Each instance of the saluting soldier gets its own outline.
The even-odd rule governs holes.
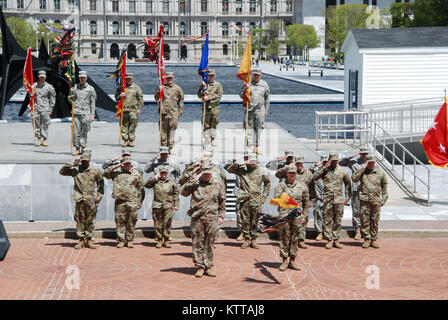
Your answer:
[[[108,160],[102,165],[102,169],[105,170],[110,167],[118,165],[118,164],[123,162],[124,157],[132,157],[130,148],[122,148],[122,153],[116,156],[115,158]],[[137,161],[133,160],[132,161],[132,168],[136,170],[143,176],[143,171],[140,167],[139,163]]]
[[[278,170],[288,165],[293,164],[294,164],[294,153],[291,151],[285,151],[285,156],[283,157],[279,157],[275,159],[272,160],[266,164],[266,168],[270,169],[271,170]]]
[[[240,92],[240,97],[243,98],[247,89],[250,87],[250,104],[248,112],[248,144],[253,148],[255,153],[260,154],[259,145],[261,132],[264,128],[264,122],[269,110],[270,102],[270,91],[268,83],[261,79],[262,70],[257,68],[252,71],[252,79],[250,84],[246,83]],[[246,118],[243,123],[243,127],[246,128]]]
[[[170,178],[177,183],[181,174],[179,167],[174,160],[169,158],[169,148],[165,146],[160,146],[159,153],[156,154],[151,161],[148,161],[145,166],[144,171],[147,173],[152,173],[155,175],[159,173],[159,168],[166,165],[169,166],[169,174]]]
[[[322,179],[324,183],[324,226],[323,230],[324,234],[324,238],[328,241],[325,248],[330,250],[333,246],[337,248],[342,249],[343,246],[339,243],[339,239],[341,231],[341,222],[344,211],[344,204],[346,206],[351,196],[351,183],[349,175],[345,170],[338,166],[338,153],[330,153],[329,162],[323,167],[313,174],[313,179],[316,180]]]
[[[56,100],[56,93],[54,87],[50,84],[46,82],[46,71],[38,71],[38,82],[33,84],[33,87],[35,91],[35,100],[34,104],[35,116],[35,133],[37,139],[36,146],[48,146],[47,137],[48,139],[48,131],[51,120],[51,117]]]
[[[174,214],[174,211],[177,211],[179,206],[179,192],[177,184],[174,180],[169,177],[170,166],[163,165],[159,167],[158,173],[155,176],[148,179],[144,186],[146,188],[154,188],[154,196],[152,204],[152,213],[154,222],[155,234],[157,241],[156,248],[161,248],[163,246],[167,248],[171,248],[170,240],[171,225]]]
[[[74,97],[74,125],[73,146],[77,149],[71,154],[75,156],[81,154],[83,149],[87,147],[87,136],[90,129],[90,123],[94,120],[95,114],[95,105],[97,96],[94,88],[87,83],[87,71],[79,71],[79,83],[74,86],[71,90],[75,93]]]
[[[302,210],[302,214],[282,226],[279,231],[280,245],[280,256],[282,257],[283,261],[279,269],[280,271],[284,271],[288,268],[295,270],[302,270],[295,262],[298,252],[299,237],[302,229],[304,228],[303,220],[305,219],[305,214]],[[279,183],[276,187],[274,193],[274,198],[279,198],[284,192],[300,205],[301,203],[303,210],[309,206],[309,198],[308,187],[302,182],[297,180],[297,168],[293,165],[289,165],[285,167],[286,175],[285,181]],[[279,216],[284,217],[290,213],[291,209],[289,208],[282,208],[278,207]]]
[[[388,183],[387,178],[384,172],[375,166],[375,158],[372,154],[366,157],[367,163],[360,170],[353,174],[352,178],[355,183],[360,181],[359,196],[361,203],[361,234],[364,241],[362,248],[367,248],[371,246],[374,248],[379,248],[378,239],[378,226],[380,218],[380,208],[385,205],[388,198],[387,185]]]
[[[201,84],[198,90],[197,96],[205,103],[205,112],[204,135],[205,143],[214,146],[216,146],[215,140],[216,136],[216,132],[217,126],[219,122],[220,102],[223,94],[223,89],[221,83],[215,80],[216,73],[214,69],[210,69],[208,73],[209,79],[208,89],[204,95],[204,83]]]
[[[135,134],[136,128],[138,124],[138,117],[144,105],[143,96],[143,91],[138,85],[134,83],[134,77],[133,73],[126,73],[126,92],[121,92],[120,88],[117,88],[115,95],[116,100],[119,101],[123,97],[125,97],[124,100],[123,112],[122,117],[122,128],[121,132],[123,142],[122,147],[130,146],[128,147],[134,147]]]
[[[181,192],[182,196],[187,197],[191,195],[191,206],[187,213],[191,218],[190,228],[192,236],[192,241],[193,261],[197,268],[196,277],[201,278],[204,273],[211,277],[216,277],[216,272],[212,270],[213,264],[213,251],[215,239],[217,238],[219,227],[223,222],[226,213],[225,196],[225,191],[222,187],[222,184],[214,179],[211,165],[203,165],[201,173],[191,177],[181,188]]]
[[[361,240],[361,233],[360,229],[361,225],[360,216],[361,211],[359,194],[360,182],[354,183],[356,182],[352,181],[352,194],[351,198],[352,214],[352,224],[355,231],[355,235],[354,240]],[[370,151],[365,147],[361,147],[359,151],[351,156],[344,158],[339,161],[339,166],[349,167],[351,171],[352,175],[360,170],[366,162],[366,159]]]
[[[104,177],[108,179],[112,179],[114,183],[112,196],[115,200],[115,216],[117,239],[117,248],[123,248],[126,244],[128,248],[133,248],[133,242],[135,235],[135,226],[138,218],[137,216],[137,212],[141,207],[143,199],[142,193],[144,189],[142,175],[132,167],[132,161],[131,157],[127,156],[117,165],[107,168],[104,172]]]
[[[159,123],[161,136],[161,146],[168,146],[170,154],[175,154],[173,150],[175,134],[178,124],[178,118],[183,114],[184,100],[184,94],[180,86],[174,83],[174,72],[167,72],[165,76],[166,80],[163,89],[164,95],[163,99],[159,104],[159,115],[161,115],[161,123]],[[156,91],[154,96],[156,101],[159,101],[159,95],[163,87],[159,86]]]
[[[312,180],[310,188],[314,188],[315,197],[313,205],[314,225],[317,232],[316,240],[319,241],[323,239],[323,215],[324,201],[323,203],[324,197],[324,183],[322,179]],[[313,173],[317,172],[320,168],[325,167],[328,161],[328,156],[322,155],[320,161],[314,165],[314,167],[310,169]]]
[[[77,234],[79,242],[75,247],[75,249],[80,249],[84,247],[95,249],[96,247],[92,240],[95,219],[97,210],[96,206],[101,200],[104,193],[104,180],[100,171],[92,167],[90,163],[90,156],[84,153],[79,159],[77,159],[72,163],[67,163],[60,169],[59,173],[64,176],[72,176],[74,179],[74,191],[72,195],[72,200],[75,201],[75,213],[74,217],[77,227]]]

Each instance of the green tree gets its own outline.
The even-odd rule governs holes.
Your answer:
[[[286,44],[297,49],[302,52],[306,54],[308,53],[308,50],[319,47],[320,41],[320,37],[318,36],[314,26],[311,25],[296,24],[290,25],[286,27],[287,40]],[[306,47],[306,52],[303,51]]]
[[[410,3],[393,3],[390,8],[391,18],[391,27],[393,28],[404,27],[412,27],[413,25],[414,7],[414,3],[408,2]]]
[[[412,27],[427,27],[444,26],[448,26],[448,1],[444,0],[416,0],[413,5],[414,9],[414,17]]]
[[[270,20],[267,25],[265,29],[256,28],[252,29],[252,49],[258,51],[258,56],[259,58],[264,56],[264,52],[266,51],[268,55],[277,54],[278,52],[279,43],[278,38],[283,24],[283,20]]]
[[[31,46],[35,51],[36,39],[36,34],[32,24],[23,19],[14,17],[7,17],[6,22],[9,28],[16,39],[18,43],[22,48],[26,50]]]

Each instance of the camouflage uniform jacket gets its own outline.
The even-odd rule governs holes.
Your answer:
[[[143,180],[141,175],[138,171],[133,168],[128,172],[122,167],[116,169],[113,167],[108,167],[104,172],[104,177],[108,179],[112,179],[114,182],[112,197],[116,200],[120,200],[128,202],[132,202],[141,205],[143,198],[142,194],[143,192]]]
[[[101,201],[102,197],[104,193],[104,180],[100,171],[94,168],[90,164],[87,169],[83,169],[81,165],[75,165],[68,163],[63,166],[60,170],[59,173],[64,176],[72,176],[74,179],[74,191],[72,195],[72,200],[76,202],[85,201],[94,204],[96,200],[97,202]],[[95,193],[95,183],[97,187],[96,194]]]
[[[175,207],[179,207],[179,192],[177,184],[172,180],[168,178],[165,180],[158,178],[157,179],[153,177],[148,179],[144,186],[146,188],[154,188],[154,196],[152,204],[152,208],[161,209],[171,209]]]
[[[126,112],[132,112],[141,111],[144,105],[143,96],[143,91],[137,84],[133,83],[131,84],[133,85],[127,86],[126,90],[126,94],[124,100],[124,104],[123,111]],[[115,95],[116,100],[119,101],[120,99],[121,89],[117,88]]]
[[[172,160],[164,161],[160,158],[157,158],[157,159],[147,162],[144,168],[144,172],[158,174],[159,172],[159,167],[163,165],[168,165],[169,167],[169,174],[172,179],[177,183],[181,174],[179,166]]]
[[[309,195],[308,188],[301,182],[297,180],[292,184],[287,181],[282,182],[278,184],[275,188],[274,193],[274,197],[279,198],[282,193],[286,193],[295,200],[298,204],[302,206],[303,209],[308,208],[309,204]],[[289,214],[292,208],[282,208],[281,209],[279,205],[278,210],[280,216],[285,216]],[[301,214],[303,215],[304,210]]]
[[[190,180],[181,187],[181,195],[187,197],[191,195],[191,206],[187,213],[192,219],[197,219],[201,217],[214,217],[225,218],[226,208],[225,199],[226,201],[225,192],[221,184],[212,178],[208,183],[203,181],[201,178],[197,181]]]
[[[362,158],[358,156],[356,159],[357,160],[349,158],[349,157],[341,159],[338,163],[340,166],[349,167],[352,173],[352,175],[361,169],[362,167],[366,162],[361,159]],[[353,180],[352,187],[352,191],[358,191],[360,186],[360,182],[354,182]]]
[[[308,188],[309,187],[312,180],[313,175],[310,169],[304,169],[304,168],[299,172],[297,172],[297,175],[296,180],[301,182],[305,184]],[[286,179],[286,172],[287,168],[283,167],[276,172],[275,176],[280,179]]]
[[[313,179],[311,184],[310,187],[310,194],[314,193],[314,198],[318,200],[323,201],[324,189],[324,183],[322,179],[315,180]],[[318,171],[321,167],[322,166],[317,166],[315,165],[314,167],[310,169],[312,173],[314,173]],[[311,190],[311,188],[314,188],[314,190]]]
[[[258,83],[251,81],[250,88],[250,101],[249,112],[253,112],[268,113],[270,104],[270,97],[269,99],[270,91],[269,86],[266,81],[260,79]],[[243,98],[245,93],[244,86],[240,93],[240,97]]]
[[[217,81],[213,81],[215,82],[209,82],[207,93],[207,95],[210,99],[208,100],[206,104],[206,108],[209,109],[218,108],[223,94],[223,90],[222,85]],[[198,90],[197,94],[198,98],[202,98],[204,94],[203,93],[203,84],[201,84]]]
[[[343,169],[338,166],[335,169],[330,166],[326,168],[324,167],[313,174],[313,180],[323,179],[324,187],[324,201],[329,201],[333,200],[335,204],[340,204],[345,202],[349,200],[351,196],[351,183],[350,178],[347,172]],[[345,198],[344,200],[343,188],[345,184]]]
[[[96,93],[93,87],[86,83],[83,87],[79,84],[76,85],[76,92],[75,99],[74,114],[79,115],[89,115],[90,119],[95,117],[95,105],[97,97]]]
[[[180,86],[173,83],[169,85],[165,84],[164,87],[164,99],[161,101],[160,106],[162,110],[162,114],[168,115],[174,118],[178,118],[181,113],[182,115],[184,104],[184,94]],[[159,89],[157,89],[154,96],[156,101],[159,101]],[[159,113],[160,115],[160,108]]]
[[[56,93],[54,88],[50,83],[45,82],[41,85],[37,82],[32,85],[35,90],[35,110],[39,112],[52,112],[55,105],[56,99]]]
[[[270,192],[270,180],[269,176],[265,170],[259,166],[254,167],[256,168],[251,168],[247,165],[243,164],[241,165],[235,162],[226,168],[229,173],[234,174],[240,177],[241,184],[239,193],[237,197],[237,202],[247,202],[244,204],[251,206],[259,206],[264,203]]]
[[[361,201],[365,201],[375,203],[380,205],[384,205],[388,198],[387,186],[388,182],[385,173],[381,170],[377,168],[371,170],[367,168],[363,168],[358,171],[352,175],[352,179],[356,182],[360,182],[360,190],[359,197]]]

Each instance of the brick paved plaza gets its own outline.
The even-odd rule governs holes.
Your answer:
[[[261,241],[259,250],[238,248],[242,244],[232,239],[220,239],[217,243],[215,253],[216,278],[204,277],[200,279],[194,277],[190,239],[174,239],[172,249],[156,249],[154,239],[138,238],[133,249],[116,249],[114,239],[97,239],[97,250],[73,250],[76,241],[67,239],[38,240],[34,239],[12,239],[11,248],[5,260],[0,263],[0,299],[42,299],[46,300],[91,299],[301,299],[448,299],[448,258],[445,239],[381,239],[381,249],[360,249],[361,242],[343,238],[344,249],[324,250],[324,243],[308,239],[309,248],[300,252],[299,263],[302,267],[302,271],[279,272],[280,259],[278,253],[278,243],[274,241]],[[379,290],[366,288],[366,268],[370,265],[376,265],[380,271]],[[67,266],[79,267],[80,281],[79,289],[68,290],[65,280],[72,275],[66,274]]]

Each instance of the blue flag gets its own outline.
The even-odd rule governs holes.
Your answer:
[[[205,88],[203,92],[205,93],[208,89],[208,65],[209,45],[209,36],[207,32],[206,40],[203,48],[201,60],[198,70],[198,76],[199,74],[202,78],[203,83],[204,87]]]

